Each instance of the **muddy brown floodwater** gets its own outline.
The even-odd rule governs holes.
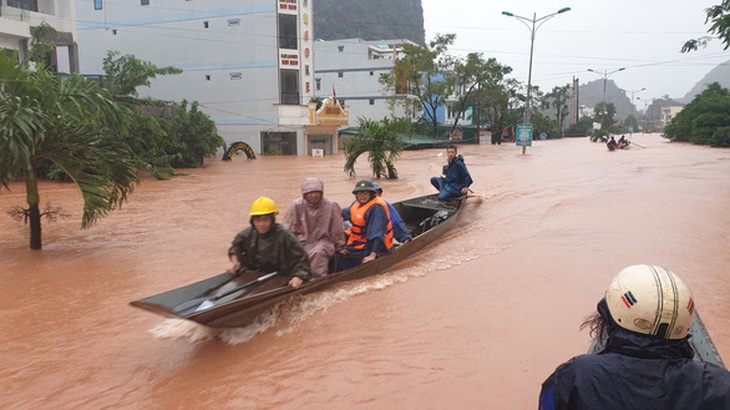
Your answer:
[[[473,190],[484,197],[471,199],[454,231],[406,263],[383,275],[345,284],[285,303],[254,327],[216,333],[183,321],[168,320],[128,306],[127,302],[221,273],[228,267],[226,251],[235,234],[247,224],[250,201],[263,194],[274,198],[282,213],[298,195],[301,179],[313,175],[325,180],[325,195],[344,205],[351,203],[353,181],[342,172],[343,157],[262,157],[256,160],[209,161],[206,167],[166,181],[145,179],[122,209],[113,212],[91,230],[79,231],[82,198],[71,185],[42,183],[41,202],[62,207],[71,217],[43,225],[43,251],[29,251],[27,228],[9,218],[4,212],[24,202],[24,186],[15,184],[0,193],[0,391],[0,409],[94,409],[271,408],[296,409],[347,408],[396,409],[406,408],[535,409],[541,381],[561,362],[588,349],[589,337],[577,327],[594,308],[614,274],[627,265],[650,262],[666,266],[683,276],[694,290],[697,308],[725,360],[730,360],[730,306],[729,243],[730,221],[730,150],[668,143],[656,135],[635,135],[633,140],[646,147],[614,152],[580,138],[539,142],[523,156],[515,145],[461,147],[475,180]],[[382,181],[386,199],[394,201],[431,192],[429,177],[438,174],[445,160],[438,150],[405,152],[397,163],[401,179]],[[358,172],[369,175],[362,160]]]

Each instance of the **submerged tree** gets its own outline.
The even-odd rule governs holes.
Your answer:
[[[18,61],[17,54],[8,55],[2,51],[0,55],[0,153],[0,184],[7,188],[11,179],[25,179],[28,209],[25,210],[30,227],[30,249],[42,249],[40,200],[37,182],[39,169],[51,166],[79,187],[85,203],[81,223],[82,229],[92,226],[94,222],[125,202],[138,178],[129,148],[119,139],[119,133],[124,131],[130,114],[129,110],[113,101],[108,92],[95,83],[75,75],[62,79],[43,69],[30,70]]]
[[[358,134],[348,141],[345,145],[345,152],[346,158],[344,169],[353,178],[356,174],[354,167],[358,157],[367,152],[368,158],[373,174],[378,178],[385,175],[390,179],[396,179],[398,174],[394,164],[403,148],[402,140],[398,136],[397,131],[402,125],[402,121],[385,119],[381,123],[360,117]]]
[[[677,114],[665,128],[663,136],[673,141],[680,141],[711,145],[718,147],[730,147],[730,90],[723,88],[717,83],[711,83],[703,92],[698,95]]]

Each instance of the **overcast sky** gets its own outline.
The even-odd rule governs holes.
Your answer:
[[[680,99],[708,72],[719,64],[730,60],[730,48],[725,52],[719,40],[713,40],[707,48],[683,55],[679,51],[686,40],[708,34],[704,9],[721,2],[717,0],[544,0],[536,1],[518,0],[504,1],[482,0],[422,0],[427,41],[432,40],[436,34],[453,33],[458,35],[450,54],[464,55],[470,52],[479,52],[513,68],[512,77],[527,83],[530,43],[530,30],[518,20],[501,14],[505,11],[532,19],[535,12],[538,19],[565,7],[572,9],[547,20],[536,32],[534,46],[532,82],[546,92],[557,86],[568,84],[575,75],[582,84],[604,77],[587,71],[588,68],[609,73],[622,67],[627,70],[608,75],[621,88],[628,91],[647,88],[635,94],[642,100],[668,95]],[[637,99],[636,106],[641,110],[644,106]]]

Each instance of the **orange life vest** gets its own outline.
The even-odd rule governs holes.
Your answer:
[[[349,237],[346,245],[353,249],[360,250],[364,249],[367,241],[366,234],[366,225],[365,214],[372,206],[376,204],[380,206],[384,209],[387,218],[386,233],[384,239],[384,244],[389,251],[393,245],[393,233],[391,220],[388,208],[384,201],[379,197],[375,196],[373,199],[365,204],[361,204],[357,201],[350,206],[350,219],[352,226],[349,230]]]

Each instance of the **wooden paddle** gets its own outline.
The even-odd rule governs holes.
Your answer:
[[[279,273],[275,271],[262,276],[258,278],[245,283],[233,289],[216,296],[211,296],[201,297],[189,300],[178,305],[173,308],[173,312],[180,313],[185,312],[195,307],[194,311],[203,310],[214,306],[215,302],[220,299],[258,283],[274,277]]]

